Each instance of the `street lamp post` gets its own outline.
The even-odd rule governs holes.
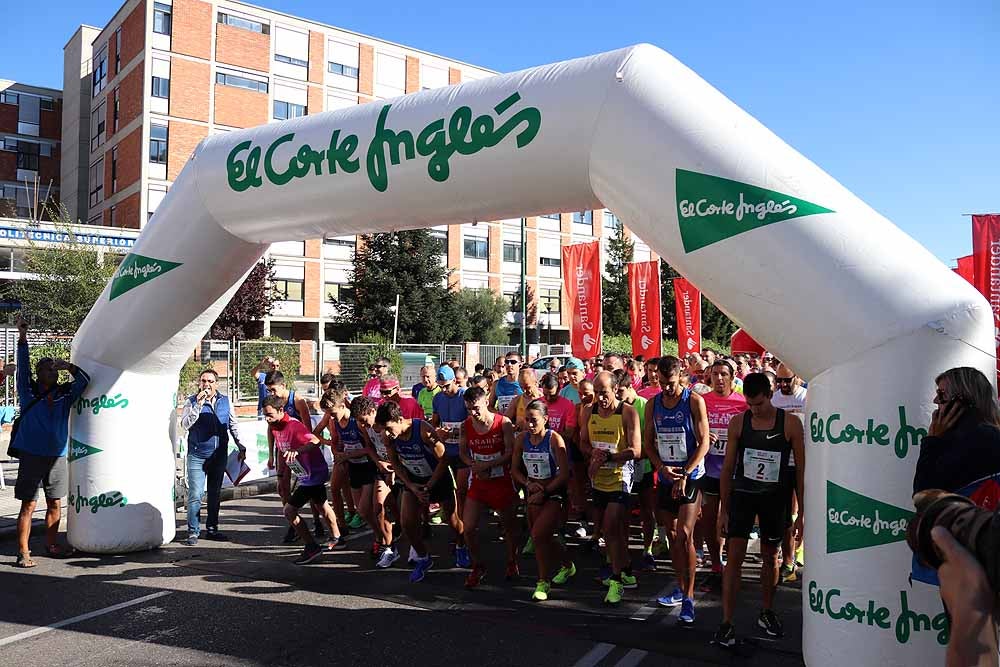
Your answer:
[[[526,359],[528,350],[527,349],[526,324],[527,317],[526,290],[526,217],[521,217],[520,222],[521,244],[520,250],[521,258],[521,326],[520,330],[521,336],[520,347],[522,358]]]

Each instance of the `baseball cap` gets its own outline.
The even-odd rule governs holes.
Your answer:
[[[384,377],[380,382],[380,390],[386,390],[399,387],[400,385],[398,379],[392,376]]]
[[[449,365],[444,365],[439,368],[437,374],[437,382],[447,382],[455,380],[455,374],[453,369]]]
[[[570,357],[565,364],[565,368],[568,369],[584,370],[585,367],[583,362],[578,358],[574,357]]]

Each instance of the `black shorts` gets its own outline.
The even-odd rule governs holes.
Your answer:
[[[636,494],[641,494],[645,491],[654,488],[654,478],[656,474],[654,471],[650,470],[637,479],[632,490]],[[636,465],[640,468],[644,467],[645,463],[644,461],[637,461]]]
[[[730,496],[727,537],[748,539],[756,518],[761,541],[771,544],[777,544],[781,542],[788,527],[789,497],[787,488],[773,492],[758,494],[734,491]]]
[[[440,479],[429,490],[429,497],[430,503],[444,503],[454,501],[454,482],[450,475],[442,475]],[[417,486],[426,485],[430,478],[423,478],[417,477],[410,475],[411,482]],[[409,487],[404,487],[406,492],[410,492]]]
[[[664,483],[661,479],[657,492],[657,509],[668,512],[672,514],[676,517],[679,513],[680,508],[684,505],[695,504],[700,501],[701,483],[705,478],[704,476],[696,480],[688,479],[686,483],[686,489],[696,488],[693,499],[689,500],[685,497],[681,497],[676,499],[672,497],[673,484]]]
[[[625,491],[608,492],[592,489],[592,503],[595,508],[602,510],[606,509],[609,504],[616,503],[623,505],[627,510],[630,506],[630,493]]]
[[[700,490],[704,494],[718,497],[721,493],[719,478],[711,477],[706,474],[701,477],[698,481]]]
[[[36,499],[39,487],[44,487],[45,499],[59,499],[65,497],[68,492],[68,465],[66,457],[48,456],[41,456],[27,453],[23,453],[19,458],[18,474],[15,486],[15,499],[22,501],[32,501]]]
[[[583,463],[587,462],[587,458],[583,454],[576,442],[572,440],[567,440],[566,442],[568,449],[571,463]]]
[[[302,508],[306,503],[310,502],[321,505],[328,500],[326,488],[325,484],[312,486],[300,485],[295,488],[290,497],[288,503],[297,508]]]
[[[375,465],[369,458],[357,463],[349,461],[347,465],[350,485],[351,489],[360,489],[375,482],[377,469]]]

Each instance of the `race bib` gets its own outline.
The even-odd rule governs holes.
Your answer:
[[[709,431],[717,436],[717,440],[711,444],[709,452],[712,455],[721,456],[725,456],[728,442],[728,427],[724,428],[711,428]]]
[[[290,462],[286,462],[291,474],[300,481],[308,479],[309,473],[296,457]]]
[[[744,452],[743,463],[744,477],[753,481],[770,484],[779,482],[781,458],[781,452],[761,450],[746,448]]]
[[[459,444],[460,436],[460,429],[462,422],[442,422],[441,424],[442,428],[450,430],[445,443],[447,445],[452,445],[456,446]]]
[[[499,411],[503,414],[506,414],[510,404],[516,397],[516,395],[501,395],[497,397],[497,403]]]
[[[501,453],[489,454],[483,454],[473,453],[473,459],[477,462],[489,462],[497,460],[501,457]],[[503,466],[494,466],[489,468],[487,473],[489,478],[498,478],[504,476],[504,471]]]
[[[364,450],[363,443],[359,442],[346,442],[342,441],[343,451],[350,456],[356,455]]]
[[[613,443],[594,441],[592,443],[593,447],[607,452],[609,456],[610,456],[618,452],[618,447],[617,443]],[[609,469],[613,470],[619,468],[623,464],[611,461],[607,461],[600,467],[603,469]]]
[[[382,461],[389,461],[389,455],[383,440],[382,440],[381,436],[372,429],[368,430],[369,437],[375,449],[377,454]]]
[[[528,452],[522,452],[522,458],[529,478],[540,480],[550,479],[553,473],[548,453],[538,452],[534,453]]]
[[[682,429],[678,431],[657,431],[657,441],[658,451],[660,458],[663,463],[686,463],[688,458],[686,432]]]
[[[423,478],[428,478],[432,475],[433,471],[427,460],[422,457],[415,459],[402,459],[402,462],[409,472],[418,477]]]

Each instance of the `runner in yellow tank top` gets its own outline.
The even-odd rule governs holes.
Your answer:
[[[633,576],[627,549],[627,536],[629,497],[634,479],[634,467],[641,454],[641,440],[638,414],[634,408],[617,400],[617,381],[612,373],[602,372],[594,379],[595,395],[594,404],[585,408],[581,416],[581,423],[587,426],[581,429],[581,451],[589,460],[589,471],[593,488],[593,506],[606,541],[611,567],[611,576],[604,582],[608,587],[605,603],[620,604],[624,588],[637,588],[637,579]]]
[[[530,368],[521,368],[518,381],[523,393],[512,400],[505,414],[514,426],[516,433],[527,431],[526,418],[526,406],[535,399],[541,398],[542,394],[538,384],[538,380],[534,370]]]

